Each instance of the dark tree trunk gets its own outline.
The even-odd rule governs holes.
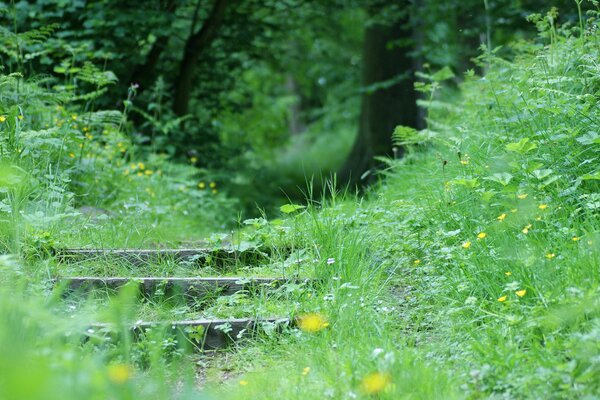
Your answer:
[[[169,41],[169,36],[163,35],[165,36],[158,36],[146,58],[145,63],[136,66],[131,73],[129,81],[131,83],[137,83],[140,87],[138,92],[145,90],[152,85],[156,78],[156,68],[160,60],[161,55],[167,46]],[[166,3],[162,11],[166,13],[173,14],[177,8],[177,0],[169,0]]]
[[[233,0],[215,0],[212,8],[208,16],[199,31],[190,35],[185,45],[183,57],[179,69],[179,73],[175,79],[174,86],[173,109],[176,115],[184,115],[188,113],[189,107],[189,102],[192,88],[194,69],[203,52],[208,48],[216,36],[223,22],[224,17],[228,4]]]
[[[416,104],[416,93],[414,89],[414,62],[409,55],[410,50],[405,43],[411,39],[412,33],[406,28],[403,20],[391,26],[373,25],[366,29],[363,52],[363,86],[365,90],[362,97],[359,131],[354,145],[346,162],[338,174],[339,181],[353,185],[359,183],[363,174],[376,166],[374,156],[393,156],[391,135],[397,125],[417,127],[419,115]],[[392,82],[400,76],[405,78],[390,86],[383,85],[381,89],[367,90],[377,83]],[[399,149],[395,156],[400,156],[403,149]],[[404,43],[400,48],[398,43]]]

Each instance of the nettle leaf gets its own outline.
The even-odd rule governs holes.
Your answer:
[[[468,188],[474,188],[478,186],[479,186],[478,178],[458,178],[451,180],[449,183],[453,185],[464,186]]]
[[[539,170],[532,171],[533,175],[538,179],[541,180],[547,177],[553,173],[553,170],[551,169],[537,169]]]
[[[505,146],[507,147],[505,147],[507,151],[516,152],[520,154],[525,154],[537,148],[538,147],[536,143],[531,142],[529,138],[523,138],[518,142],[510,143]]]
[[[576,139],[578,142],[584,145],[596,144],[600,144],[600,137],[597,132],[588,132],[588,133],[584,135],[577,138]]]
[[[502,184],[504,186],[508,185],[512,179],[513,175],[509,173],[503,172],[505,173],[497,173],[485,178],[484,179]]]
[[[302,209],[306,208],[305,206],[293,204],[287,204],[280,207],[280,211],[286,214],[290,214]]]
[[[581,178],[583,180],[600,180],[600,170],[593,173],[582,175]]]

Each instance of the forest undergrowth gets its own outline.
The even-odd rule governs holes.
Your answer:
[[[4,322],[0,330],[0,399],[64,398],[197,398],[272,399],[597,398],[600,388],[600,249],[599,135],[600,39],[593,13],[584,31],[579,27],[557,29],[550,14],[531,17],[540,30],[539,43],[514,43],[515,60],[502,60],[489,48],[477,60],[484,77],[469,70],[461,81],[459,94],[427,97],[421,105],[429,110],[428,129],[419,132],[400,126],[393,138],[408,151],[402,160],[388,160],[380,182],[361,198],[330,185],[328,193],[309,195],[306,207],[282,207],[285,219],[258,218],[242,222],[237,244],[294,248],[297,259],[277,254],[266,271],[317,278],[317,286],[287,286],[282,308],[271,308],[267,300],[226,304],[210,312],[234,313],[244,306],[252,313],[287,312],[298,325],[249,339],[226,353],[227,365],[202,366],[202,360],[157,334],[135,344],[126,339],[118,343],[85,341],[88,316],[61,309],[61,295],[48,289],[48,279],[65,272],[51,253],[59,246],[107,247],[152,245],[200,238],[210,231],[222,231],[222,222],[235,210],[235,201],[221,194],[209,175],[190,166],[173,165],[158,155],[141,155],[120,128],[127,111],[73,111],[42,81],[25,81],[19,74],[1,75],[0,124],[1,131],[0,224],[4,254],[0,260],[0,316]],[[104,316],[124,326],[139,316],[126,292],[110,302]],[[435,95],[451,74],[447,71],[421,75],[420,90]],[[111,79],[101,80],[102,72],[71,72],[100,90]],[[206,378],[199,389],[196,375],[200,367]],[[83,207],[93,207],[91,216]]]

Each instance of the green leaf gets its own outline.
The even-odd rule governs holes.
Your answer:
[[[497,173],[492,175],[492,176],[484,178],[484,179],[502,184],[504,186],[508,185],[512,179],[514,175],[504,172],[506,173]]]
[[[535,177],[540,180],[541,180],[547,177],[553,173],[553,170],[551,169],[539,169],[532,172]]]
[[[523,138],[518,142],[510,143],[506,145],[506,149],[507,151],[516,152],[520,154],[525,154],[530,151],[536,149],[538,146],[534,143],[531,142],[529,138]]]
[[[581,177],[582,180],[600,180],[600,170],[590,174],[586,174]]]
[[[18,167],[9,165],[0,165],[0,188],[10,188],[19,185],[23,180],[26,175],[25,171]]]
[[[438,71],[432,75],[432,79],[437,82],[440,82],[446,80],[451,79],[455,77],[455,75],[451,69],[447,66],[445,66],[445,67]]]
[[[449,182],[454,185],[464,186],[468,188],[474,188],[478,186],[479,185],[478,178],[456,178]]]
[[[280,211],[286,214],[290,214],[302,209],[306,208],[305,206],[293,204],[287,204],[280,207]]]

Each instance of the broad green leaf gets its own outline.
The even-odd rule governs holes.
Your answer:
[[[595,132],[588,132],[588,133],[577,138],[575,139],[580,143],[585,145],[596,144],[600,144],[600,136]]]
[[[520,154],[525,154],[530,151],[535,149],[538,147],[535,143],[531,142],[529,138],[523,138],[518,142],[510,143],[506,145],[506,149],[507,151],[516,152]]]
[[[26,175],[25,171],[18,167],[9,165],[0,165],[0,188],[10,188],[19,185],[23,180]]]
[[[509,184],[513,177],[513,175],[509,173],[503,172],[505,173],[497,173],[492,175],[492,176],[484,178],[484,179],[499,183],[505,186]]]
[[[553,170],[551,169],[539,169],[532,172],[535,177],[540,180],[541,180],[547,177],[553,173]]]
[[[297,211],[305,208],[305,206],[293,204],[287,204],[280,207],[280,211],[286,214],[290,214]]]
[[[479,185],[478,178],[456,178],[449,182],[454,185],[464,186],[468,188],[474,188],[478,186]]]
[[[446,80],[451,79],[455,77],[455,75],[451,69],[447,66],[446,66],[432,75],[432,80],[439,82]]]
[[[583,175],[581,178],[583,180],[600,180],[600,170],[593,173]]]

